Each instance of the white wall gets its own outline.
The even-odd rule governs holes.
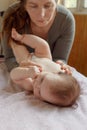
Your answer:
[[[16,1],[18,0],[0,0],[0,11],[2,11],[6,10],[9,6],[11,4]]]

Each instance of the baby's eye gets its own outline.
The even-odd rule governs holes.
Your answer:
[[[44,78],[43,76],[40,80],[41,84],[43,82]]]

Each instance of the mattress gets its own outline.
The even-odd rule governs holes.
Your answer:
[[[14,88],[13,84],[11,84],[9,76],[9,74],[4,63],[1,63],[0,66],[0,130],[87,130],[87,77],[86,77],[80,73],[74,68],[71,67],[72,72],[74,77],[76,78],[80,85],[81,89],[80,97],[77,100],[75,104],[71,107],[64,108],[53,105],[39,100],[40,99],[35,98],[34,95],[30,94],[26,94],[25,91],[14,89]]]

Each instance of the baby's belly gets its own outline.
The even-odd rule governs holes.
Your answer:
[[[43,69],[43,71],[52,72],[56,73],[60,71],[61,71],[60,65],[55,63],[56,62],[54,62],[47,58],[39,58],[35,56],[32,56],[32,61],[41,65]]]

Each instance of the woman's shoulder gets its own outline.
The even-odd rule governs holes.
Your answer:
[[[62,5],[58,5],[57,8],[57,14],[65,17],[66,16],[73,17],[73,16],[70,10],[65,7]]]

